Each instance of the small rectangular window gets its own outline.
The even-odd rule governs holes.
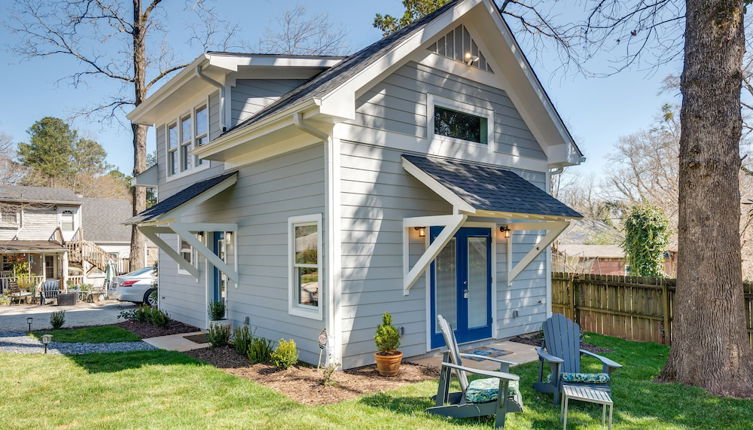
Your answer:
[[[192,165],[192,157],[190,153],[193,135],[192,134],[191,116],[189,115],[181,119],[181,145],[180,149],[181,167],[181,171],[185,171],[190,169]]]
[[[0,225],[7,226],[18,226],[18,211],[13,207],[0,207]]]
[[[322,273],[321,254],[322,250],[321,231],[321,214],[289,218],[290,252],[290,297],[291,301],[289,309],[291,313],[302,316],[321,318],[321,300],[322,284],[321,279]]]
[[[434,108],[434,134],[470,141],[483,144],[488,144],[488,127],[487,118],[441,107],[436,105]]]
[[[177,124],[173,124],[168,126],[167,138],[168,142],[167,146],[168,156],[168,175],[175,175],[178,171],[178,159],[177,155],[178,137],[178,131]]]
[[[73,231],[75,226],[74,214],[71,210],[66,210],[61,213],[61,229],[64,231]]]
[[[189,264],[193,264],[192,258],[193,256],[193,251],[192,247],[189,243],[184,240],[180,239],[180,249],[179,251],[184,260],[186,260]]]
[[[206,106],[201,106],[195,110],[194,121],[195,121],[194,128],[194,147],[202,146],[208,142],[208,112]],[[195,156],[195,165],[199,166],[203,164],[201,158]]]

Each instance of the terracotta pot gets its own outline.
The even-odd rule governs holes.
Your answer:
[[[389,351],[385,353],[377,353],[374,355],[376,360],[376,368],[380,375],[385,376],[395,376],[398,374],[403,356],[402,352],[396,351]]]

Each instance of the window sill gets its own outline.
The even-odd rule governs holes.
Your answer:
[[[316,308],[310,307],[305,307],[293,305],[289,305],[288,314],[295,316],[307,318],[321,321],[323,318],[322,313],[321,306]]]
[[[182,178],[187,177],[195,173],[197,173],[207,169],[210,167],[210,160],[203,160],[201,167],[197,167],[174,174],[166,177],[166,182],[170,182]]]

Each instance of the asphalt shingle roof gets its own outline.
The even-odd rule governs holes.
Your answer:
[[[84,198],[82,208],[82,223],[85,240],[96,242],[129,242],[131,237],[131,227],[123,224],[126,220],[132,216],[132,206],[130,200],[126,199],[94,198]]]
[[[80,204],[83,198],[69,189],[45,187],[23,186],[14,186],[0,185],[0,201],[12,202],[65,203]]]
[[[581,218],[580,214],[515,173],[501,168],[475,163],[431,157],[404,154],[402,157],[450,190],[475,209],[500,212]]]
[[[224,133],[225,134],[237,129],[249,126],[305,98],[310,99],[325,95],[341,85],[408,38],[431,22],[435,18],[456,4],[458,0],[453,0],[417,21],[384,37],[378,41],[345,58],[338,64],[322,72],[310,80],[284,95],[279,99],[260,111],[255,115],[241,122]]]
[[[136,224],[154,219],[180,206],[225,180],[237,174],[237,170],[201,181],[195,183],[163,200],[135,216],[125,221],[127,224]]]

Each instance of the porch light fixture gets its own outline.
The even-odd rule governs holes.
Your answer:
[[[475,56],[469,51],[467,51],[464,56],[465,61],[466,65],[471,66],[471,65],[479,60],[479,56]]]
[[[500,226],[500,233],[501,231],[504,235],[505,239],[509,239],[510,237],[510,230],[508,226],[504,225],[502,226]]]
[[[426,235],[426,228],[424,227],[414,227],[415,230],[419,232],[418,233],[419,237],[424,238]]]
[[[52,335],[48,334],[46,334],[42,336],[42,342],[44,346],[44,354],[47,354],[48,346],[48,345],[51,341],[52,337]]]
[[[32,317],[28,317],[27,316],[26,321],[28,325],[28,332],[31,332],[31,328],[33,320],[33,318]]]

